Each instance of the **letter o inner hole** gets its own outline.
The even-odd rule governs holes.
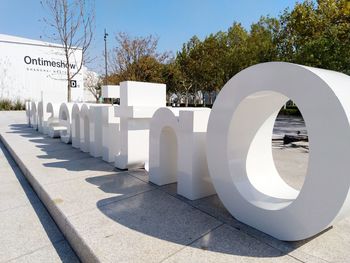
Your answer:
[[[240,193],[247,201],[256,206],[268,210],[279,210],[289,205],[297,198],[299,191],[287,184],[281,177],[276,168],[273,157],[271,144],[273,128],[275,123],[276,118],[281,108],[289,99],[289,98],[280,93],[272,91],[261,91],[248,96],[243,99],[236,109],[231,120],[228,137],[228,153],[229,167],[232,179],[237,189]]]

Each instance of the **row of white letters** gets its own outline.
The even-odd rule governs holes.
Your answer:
[[[340,73],[285,63],[265,63],[248,68],[235,76],[224,86],[211,110],[207,108],[165,108],[165,85],[135,82],[122,82],[120,86],[120,107],[103,104],[56,103],[36,102],[27,103],[27,113],[29,125],[52,137],[60,137],[62,141],[109,162],[115,162],[116,167],[122,169],[147,166],[150,181],[158,185],[178,182],[178,193],[192,200],[217,193],[224,205],[235,218],[275,237],[284,240],[300,240],[315,235],[349,213],[350,205],[349,191],[350,181],[350,127],[350,77]],[[271,140],[274,121],[280,108],[290,98],[297,103],[307,123],[310,145],[309,163],[305,182],[300,192],[292,188],[282,180],[275,167],[272,155]],[[331,143],[329,138],[336,138]]]

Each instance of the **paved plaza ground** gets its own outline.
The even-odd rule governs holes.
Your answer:
[[[281,242],[238,221],[227,212],[216,195],[193,201],[188,200],[176,194],[176,183],[160,187],[148,182],[148,173],[141,169],[119,171],[111,165],[60,142],[58,139],[50,139],[27,127],[24,122],[24,112],[0,112],[0,133],[2,141],[0,159],[0,262],[71,262],[78,261],[77,254],[82,261],[91,262],[284,262],[350,262],[350,218],[346,218],[316,237],[301,242]],[[273,142],[273,152],[277,168],[286,182],[299,190],[302,185],[307,165],[308,149],[303,147],[284,147],[278,142]]]

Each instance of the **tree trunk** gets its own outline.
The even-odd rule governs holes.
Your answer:
[[[68,79],[67,88],[67,92],[68,90],[67,95],[67,102],[71,102],[71,91],[70,82]]]
[[[197,105],[197,95],[195,92],[194,97],[194,101],[193,102],[195,108]]]
[[[71,102],[71,88],[70,83],[71,85],[70,81],[71,83],[70,69],[69,65],[70,61],[69,56],[69,49],[68,51],[66,47],[65,53],[66,51],[66,58],[67,66],[66,64],[67,68],[66,66],[67,72],[67,102]]]

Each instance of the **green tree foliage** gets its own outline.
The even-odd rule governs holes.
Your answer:
[[[169,59],[168,53],[157,54],[157,39],[152,37],[131,39],[129,36],[121,34],[117,38],[119,45],[115,52],[116,67],[114,76],[116,81],[133,80],[162,82],[167,84],[168,92],[175,93],[184,96],[187,105],[189,95],[193,95],[199,90],[209,93],[220,90],[229,79],[243,69],[255,64],[271,61],[284,61],[334,70],[350,74],[350,1],[344,0],[321,0],[315,1],[307,0],[301,3],[297,3],[292,10],[286,9],[279,18],[262,17],[247,30],[239,22],[234,22],[228,30],[211,34],[202,40],[195,35],[186,43],[173,59]]]
[[[350,74],[350,2],[346,0],[320,0],[316,2],[311,1],[307,1],[297,4],[292,11],[286,10],[281,17],[281,30],[279,36],[280,40],[279,47],[280,52],[279,56],[281,60],[322,68],[334,70]]]
[[[273,18],[266,17],[262,17],[259,21],[251,26],[250,34],[247,41],[247,48],[249,53],[248,55],[250,59],[247,64],[253,64],[267,62],[276,60],[278,55],[276,46],[278,42],[278,33],[280,29],[280,24],[278,20]]]
[[[225,80],[229,79],[234,75],[249,65],[248,49],[247,42],[249,34],[243,27],[241,24],[235,22],[228,30],[225,34],[227,48],[225,53],[226,53],[224,65],[225,65]]]

